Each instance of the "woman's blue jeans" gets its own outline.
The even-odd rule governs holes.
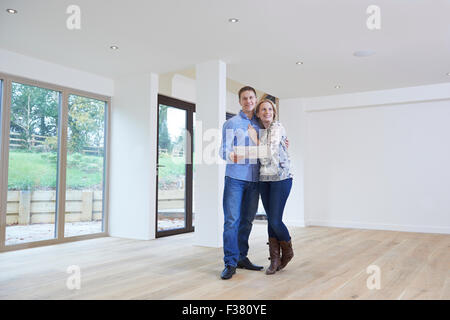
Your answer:
[[[236,267],[238,262],[247,256],[249,248],[248,241],[254,219],[257,211],[259,199],[258,182],[251,182],[234,179],[226,176],[225,180],[223,201],[224,219],[223,245],[224,253],[224,264]]]
[[[259,188],[263,205],[268,219],[268,237],[275,238],[280,241],[289,241],[291,238],[288,230],[282,220],[284,208],[292,186],[292,178],[281,180],[282,181],[259,182]]]

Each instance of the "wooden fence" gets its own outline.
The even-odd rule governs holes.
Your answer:
[[[164,209],[171,209],[169,210],[178,209],[184,209],[185,207],[185,190],[183,189],[175,189],[173,190],[158,190],[158,207],[159,211],[164,211]]]
[[[26,143],[26,139],[20,139],[20,133],[18,133],[10,132],[10,147],[15,148],[22,148],[23,144],[21,143]],[[32,134],[30,143],[32,148],[38,147],[38,146],[42,145],[47,137],[38,135]]]
[[[56,216],[56,191],[8,191],[7,202],[7,217],[6,221],[7,225],[24,225],[40,223],[54,223]],[[103,199],[102,191],[91,191],[69,190],[66,194],[66,206],[65,222],[97,221],[102,219]],[[159,190],[158,207],[162,211],[169,209],[184,209],[185,204],[184,197],[185,192],[183,188],[175,190]]]
[[[7,225],[19,224],[23,225],[39,223],[54,223],[56,215],[56,191],[8,191],[7,204]],[[69,190],[66,194],[66,211],[65,222],[90,221],[102,220],[103,198],[102,191],[91,191]]]
[[[10,132],[10,147],[13,148],[19,148],[17,149],[23,148],[27,141],[20,138],[20,133]],[[32,134],[30,144],[32,149],[38,149],[43,147],[46,139],[51,137],[46,136],[42,136],[34,134]],[[83,154],[94,155],[103,155],[103,147],[87,146],[82,151]]]

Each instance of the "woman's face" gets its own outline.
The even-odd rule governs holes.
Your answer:
[[[260,105],[257,116],[264,122],[273,122],[274,112],[272,105],[270,103],[266,102],[265,102]]]

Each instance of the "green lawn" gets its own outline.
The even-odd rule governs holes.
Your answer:
[[[9,155],[8,186],[8,190],[27,190],[56,189],[57,167],[57,159],[56,153],[43,153],[19,151],[15,151],[11,150]],[[66,177],[67,183],[67,187],[71,189],[80,189],[89,188],[102,190],[103,166],[103,157],[77,154],[69,154],[67,161],[67,172]]]
[[[177,177],[185,177],[185,159],[181,158],[173,157],[167,154],[160,154],[159,159],[159,164],[160,166],[158,176],[159,180],[159,184],[176,182]]]
[[[10,150],[9,160],[8,181],[8,190],[31,190],[56,189],[57,165],[57,157],[56,153],[44,153],[30,152],[18,150]],[[78,154],[69,154],[67,161],[67,188],[72,189],[92,189],[101,190],[103,178],[103,157]],[[178,177],[184,177],[185,173],[185,159],[164,155],[160,155],[159,164],[164,166],[159,169],[159,180],[160,184],[170,184],[176,182]]]

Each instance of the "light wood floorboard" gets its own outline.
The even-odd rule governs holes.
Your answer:
[[[295,256],[285,269],[271,276],[265,275],[263,270],[258,272],[238,269],[231,280],[224,281],[219,278],[223,267],[223,248],[208,248],[193,245],[193,234],[186,234],[149,241],[123,239],[111,237],[94,239],[15,251],[0,253],[0,299],[219,299],[223,300],[244,299],[379,299],[450,299],[450,235],[322,227],[290,228]],[[250,240],[249,258],[255,263],[265,267],[269,266],[266,227],[265,223],[257,221],[254,225]],[[71,275],[67,273],[67,268],[72,265],[79,266],[81,271],[81,289],[69,290],[65,282]],[[369,276],[365,269],[371,265],[379,266],[381,273],[381,288],[369,290],[366,283]]]

